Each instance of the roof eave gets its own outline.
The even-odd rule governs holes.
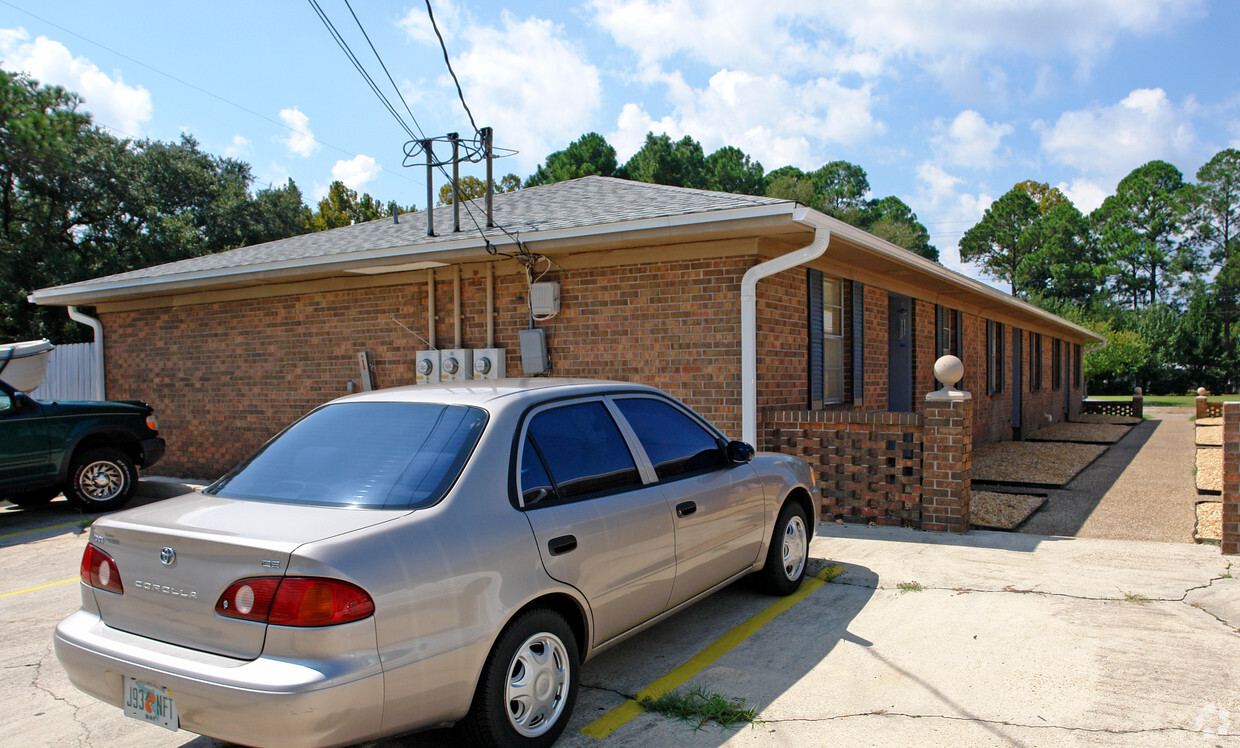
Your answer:
[[[417,264],[435,268],[453,262],[487,259],[487,240],[501,252],[516,246],[516,238],[504,234],[485,237],[471,232],[470,237],[424,245],[414,244],[343,254],[324,255],[228,268],[218,268],[167,275],[96,282],[90,281],[35,290],[27,298],[31,303],[48,306],[88,305],[145,295],[162,295],[257,283],[277,278],[291,280],[298,278],[348,273],[380,272],[384,266]],[[799,207],[794,201],[632,220],[622,222],[529,232],[520,235],[521,243],[532,246],[586,239],[596,242],[602,238],[613,239],[622,235],[729,222],[741,225],[748,221],[786,216],[791,224]],[[417,267],[401,267],[410,271]]]

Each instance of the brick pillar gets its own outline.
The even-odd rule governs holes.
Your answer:
[[[1240,555],[1240,402],[1225,402],[1223,406],[1223,481],[1222,504],[1222,531],[1221,546],[1223,555]]]
[[[968,529],[971,488],[971,460],[974,404],[969,393],[956,390],[936,390],[926,396],[923,422],[924,442],[922,480],[922,503],[921,526],[923,530],[965,533]]]
[[[1200,420],[1208,417],[1208,411],[1206,405],[1208,401],[1206,396],[1200,394],[1196,399],[1196,419]]]
[[[1132,400],[1132,415],[1137,418],[1143,418],[1143,396],[1140,394],[1135,394]]]

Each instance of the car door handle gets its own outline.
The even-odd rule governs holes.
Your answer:
[[[574,535],[567,535],[551,539],[548,543],[550,555],[555,556],[564,554],[572,551],[576,549],[578,544]]]
[[[691,501],[687,501],[677,505],[676,510],[677,516],[682,518],[694,514],[697,509],[695,502]]]

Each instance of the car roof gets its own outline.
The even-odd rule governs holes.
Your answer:
[[[472,405],[494,411],[514,407],[523,408],[531,404],[565,397],[584,396],[614,392],[647,392],[653,394],[664,394],[652,387],[627,382],[591,379],[559,378],[516,378],[403,386],[350,395],[337,399],[333,403],[354,402],[401,402]]]

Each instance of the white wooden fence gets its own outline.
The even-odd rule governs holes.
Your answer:
[[[39,387],[29,393],[31,397],[41,400],[102,400],[102,393],[95,393],[95,366],[94,347],[97,343],[81,343],[77,344],[57,345],[50,353],[46,375]]]

